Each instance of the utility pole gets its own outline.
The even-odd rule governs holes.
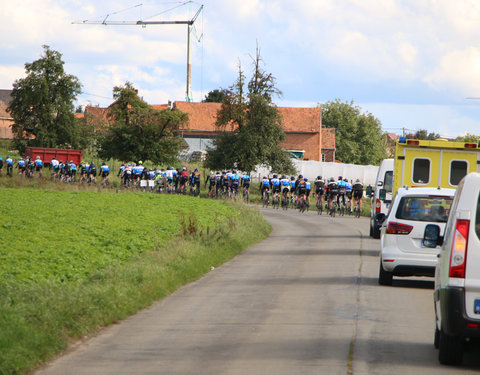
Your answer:
[[[110,25],[119,26],[132,26],[130,25],[146,27],[148,25],[170,25],[187,24],[187,67],[186,90],[186,102],[192,102],[193,100],[191,89],[191,36],[192,30],[194,23],[203,9],[204,5],[201,5],[195,14],[190,20],[178,21],[145,21],[141,20],[135,21],[107,21],[108,15],[101,21],[90,21],[86,20],[82,21],[75,21],[71,24],[101,24],[106,26]]]

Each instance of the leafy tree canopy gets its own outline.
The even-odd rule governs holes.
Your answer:
[[[210,102],[219,103],[223,102],[224,98],[225,98],[225,94],[224,90],[220,89],[216,89],[211,91],[205,96],[205,99],[201,102]]]
[[[362,113],[360,107],[355,105],[353,101],[344,103],[337,99],[334,101],[329,101],[322,105],[322,126],[328,128],[336,128],[336,159],[345,163],[368,165],[367,164],[377,165],[387,156],[386,149],[386,139],[382,131],[380,121],[371,114],[367,113]]]
[[[73,114],[75,97],[81,92],[81,84],[76,77],[65,73],[61,54],[44,44],[44,52],[41,58],[31,63],[25,63],[26,77],[15,81],[13,85],[12,100],[8,109],[14,121],[12,128],[14,136],[14,145],[22,154],[27,146],[54,147],[78,147],[79,137],[79,130]]]
[[[468,133],[467,133],[463,136],[459,136],[455,138],[455,141],[464,142],[473,142],[478,143],[480,140],[480,136]]]
[[[432,132],[428,133],[429,132],[425,129],[421,129],[414,132],[416,133],[411,133],[406,135],[406,138],[412,139],[425,140],[435,140],[441,137],[440,136],[440,135],[436,133]]]
[[[281,117],[276,107],[272,102],[272,95],[282,95],[275,85],[275,77],[271,74],[265,72],[261,67],[262,61],[257,47],[257,54],[253,61],[253,75],[247,85],[247,91],[245,91],[246,78],[239,63],[238,80],[228,89],[224,90],[225,95],[222,106],[217,115],[217,126],[221,131],[215,142],[215,148],[208,151],[206,164],[209,168],[216,169],[236,168],[245,171],[252,171],[259,165],[264,165],[279,173],[294,173],[295,169],[288,155],[279,144],[286,138],[281,125]]]
[[[104,132],[100,139],[100,145],[99,156],[103,158],[115,158],[125,161],[149,160],[158,164],[174,162],[184,141],[178,136],[178,128],[188,120],[188,115],[178,110],[158,110],[153,108],[138,97],[137,92],[129,81],[123,86],[113,88],[113,95],[116,100],[110,107],[109,116],[111,124]]]

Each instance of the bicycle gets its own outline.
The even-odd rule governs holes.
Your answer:
[[[335,199],[334,198],[331,202],[330,210],[329,211],[329,215],[333,217],[335,217],[337,203]]]
[[[289,205],[288,192],[284,191],[282,195],[282,202],[281,200],[282,209],[287,210]]]
[[[323,203],[321,197],[317,195],[316,201],[317,213],[318,215],[322,215],[323,209]]]
[[[278,209],[280,204],[280,200],[278,192],[276,191],[273,196],[272,201],[272,208],[276,208]]]
[[[245,185],[243,188],[243,198],[246,203],[250,202],[249,201],[249,190]]]
[[[354,210],[355,216],[356,218],[360,218],[361,214],[360,205],[360,201],[358,198],[355,204]]]
[[[269,190],[267,189],[265,189],[263,193],[263,207],[268,207],[269,203]]]
[[[306,212],[305,211],[307,207],[307,204],[305,194],[301,194],[298,198],[298,202],[297,203],[299,210],[300,213]]]

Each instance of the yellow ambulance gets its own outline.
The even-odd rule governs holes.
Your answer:
[[[480,144],[469,142],[455,142],[444,140],[427,140],[407,139],[404,137],[400,137],[396,144],[393,179],[393,187],[392,196],[394,196],[398,188],[407,186],[412,187],[456,188],[462,178],[469,173],[479,171],[480,157]]]

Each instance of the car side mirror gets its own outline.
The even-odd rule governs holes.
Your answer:
[[[380,189],[379,192],[379,199],[383,201],[385,200],[386,196],[386,189]]]
[[[383,213],[378,213],[376,216],[376,220],[379,224],[383,224],[386,219],[386,215]]]
[[[425,247],[434,248],[438,245],[442,245],[443,243],[443,238],[440,234],[440,228],[438,225],[432,224],[428,224],[425,228],[423,239],[423,246]]]
[[[383,186],[383,181],[378,181],[377,186],[381,186],[379,187]]]

